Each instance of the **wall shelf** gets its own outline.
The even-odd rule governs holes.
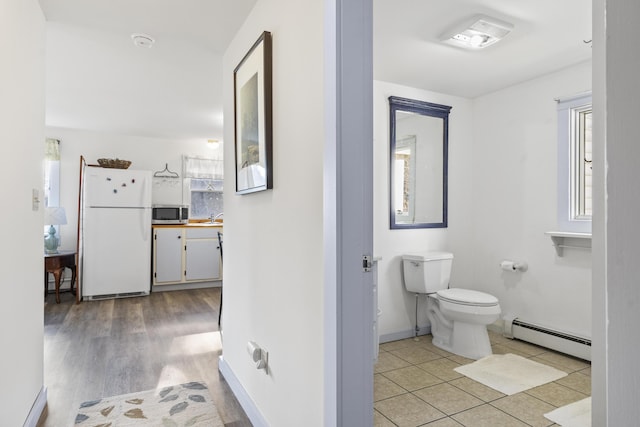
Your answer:
[[[559,258],[563,256],[563,250],[566,248],[584,250],[591,250],[591,243],[592,233],[567,232],[551,231],[544,234],[550,236]]]

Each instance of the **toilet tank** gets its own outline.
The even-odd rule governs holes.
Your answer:
[[[453,254],[448,252],[437,252],[427,252],[408,254],[403,255],[403,271],[405,288],[410,292],[426,294],[435,292],[448,288],[453,258]]]

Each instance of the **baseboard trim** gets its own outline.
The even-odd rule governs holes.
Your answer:
[[[254,427],[268,427],[269,425],[258,409],[253,401],[240,382],[224,359],[222,355],[219,358],[218,369],[225,379],[247,415],[252,423]]]
[[[205,282],[193,282],[176,284],[164,285],[152,285],[152,292],[157,292],[172,291],[181,290],[200,289],[209,288],[222,287],[222,281],[207,281]]]
[[[393,333],[389,334],[384,334],[380,336],[380,343],[383,343],[400,340],[408,338],[411,338],[415,336],[415,330],[407,330]],[[418,333],[419,336],[426,335],[431,333],[430,325],[428,326],[420,327]]]
[[[47,389],[44,385],[40,391],[26,419],[23,427],[36,427],[40,418],[43,413],[47,403]]]

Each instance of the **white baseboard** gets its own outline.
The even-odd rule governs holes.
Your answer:
[[[415,336],[415,330],[407,330],[393,333],[389,334],[384,334],[380,336],[380,343],[383,343],[400,340],[408,338],[411,338]],[[430,326],[419,327],[418,336],[423,335],[430,334],[431,331]]]
[[[39,420],[46,406],[47,402],[47,389],[44,385],[40,391],[25,421],[23,427],[36,427]]]
[[[209,288],[222,287],[222,281],[207,281],[205,282],[197,282],[185,283],[166,285],[152,285],[152,292],[157,292],[172,291],[181,290],[200,289]]]
[[[269,425],[262,415],[249,395],[224,359],[222,355],[219,358],[218,369],[229,385],[254,427],[268,427]]]

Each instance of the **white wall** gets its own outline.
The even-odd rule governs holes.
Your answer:
[[[467,265],[454,261],[454,267],[472,268],[475,279],[463,284],[467,287],[491,293],[499,299],[504,315],[515,315],[525,320],[591,338],[591,252],[566,249],[563,257],[558,257],[546,232],[557,230],[557,187],[556,174],[557,142],[556,98],[591,90],[591,61],[546,76],[478,98],[474,100],[473,149],[473,196],[471,209],[468,213],[473,222],[473,263]],[[498,267],[503,258],[529,263],[529,270],[525,273],[504,272]]]
[[[470,266],[473,251],[468,242],[472,233],[470,213],[472,208],[472,171],[473,163],[472,102],[466,99],[379,81],[374,81],[374,254],[383,258],[378,265],[378,298],[381,315],[379,322],[379,333],[384,341],[411,335],[415,322],[415,297],[405,291],[401,276],[401,257],[403,253],[430,250],[446,250],[454,252],[455,256],[452,278],[452,284],[469,282],[473,276]],[[389,96],[397,96],[452,106],[449,121],[449,209],[448,228],[434,229],[412,229],[390,230],[389,225]],[[427,326],[425,298],[420,296],[419,327]]]
[[[446,250],[454,253],[451,285],[488,292],[499,298],[504,315],[516,315],[526,320],[591,338],[591,255],[589,251],[565,250],[564,257],[558,257],[544,232],[557,230],[556,133],[556,98],[591,90],[591,66],[589,62],[472,100],[464,99],[381,82],[374,84],[375,144],[375,252],[384,259],[379,263],[379,307],[382,312],[379,322],[379,331],[383,341],[405,336],[414,329],[415,298],[404,290],[401,273],[401,255],[406,252],[426,250]],[[390,230],[388,193],[389,131],[388,95],[424,100],[452,106],[449,127],[449,223],[447,229]],[[500,271],[499,264],[503,258],[528,262],[530,267],[527,273],[511,273]],[[424,309],[426,302],[420,297],[418,323],[421,328],[429,324]]]
[[[44,19],[36,0],[6,0],[0,7],[0,175],[0,187],[4,206],[12,208],[0,213],[3,227],[0,257],[2,261],[4,302],[0,315],[0,334],[3,344],[0,368],[0,377],[4,386],[0,392],[0,425],[22,426],[43,387],[43,214],[42,205],[32,211],[32,189],[36,189],[42,200],[42,162],[44,155],[44,50],[45,38]]]
[[[147,4],[135,2],[120,8],[122,31],[107,31],[90,18],[83,25],[75,19],[70,22],[61,22],[54,17],[46,25],[46,54],[47,70],[46,83],[47,125],[63,128],[84,129],[150,137],[171,138],[206,138],[221,139],[223,124],[221,106],[210,111],[211,99],[220,99],[222,95],[221,76],[222,55],[211,48],[206,39],[196,43],[196,34],[200,31],[218,32],[219,28],[194,28],[194,33],[184,38],[179,36],[171,26],[153,35],[158,40],[152,49],[137,49],[127,35],[137,31],[151,31],[147,25],[129,23],[134,17],[141,16]],[[202,3],[190,3],[182,7],[180,16],[173,19],[186,19],[192,13],[206,14],[201,10],[211,10]],[[199,16],[190,21],[192,26],[200,22],[219,22],[220,17],[212,16],[206,18]],[[96,16],[108,22],[118,18]],[[96,5],[94,14],[101,14],[103,9]]]
[[[322,195],[323,157],[323,3],[291,0],[260,0],[230,45],[223,58],[224,117],[233,118],[233,70],[263,31],[271,31],[273,35],[273,72],[274,190],[240,196],[235,194],[235,179],[225,179],[225,243],[223,331],[224,335],[224,360],[266,422],[274,426],[323,426],[323,214]],[[253,340],[269,352],[269,373],[256,369],[246,350],[248,340]],[[233,144],[225,144],[225,171],[234,170]],[[233,120],[225,120],[225,141],[233,141]]]
[[[60,205],[65,208],[68,224],[60,227],[62,249],[76,249],[80,155],[84,156],[88,164],[97,164],[97,158],[118,158],[133,161],[129,169],[149,170],[153,172],[163,170],[167,163],[170,170],[177,172],[182,178],[182,155],[197,155],[215,159],[222,157],[222,143],[218,149],[211,149],[205,140],[176,140],[129,136],[100,132],[49,127],[45,130],[47,137],[59,139],[61,158]],[[174,196],[171,203],[181,204],[182,188],[181,184],[177,191],[170,191]],[[158,182],[154,181],[154,189],[158,193]],[[167,203],[166,198],[162,202]]]
[[[598,301],[601,308],[597,315],[605,314],[605,340],[598,343],[599,351],[604,348],[607,353],[606,373],[598,366],[596,384],[606,386],[606,426],[637,425],[640,414],[638,399],[640,391],[640,366],[637,362],[640,345],[640,336],[637,332],[638,314],[640,310],[640,287],[638,281],[640,273],[640,250],[637,245],[640,240],[640,230],[637,213],[640,209],[640,199],[638,195],[638,165],[640,161],[640,129],[637,122],[640,114],[638,75],[640,68],[640,56],[632,38],[637,30],[637,18],[640,14],[640,3],[617,0],[608,0],[605,5],[606,13],[599,19],[604,19],[605,31],[604,45],[598,44],[601,63],[606,73],[606,86],[600,86],[599,100],[606,109],[605,124],[598,134],[604,136],[604,165],[605,191],[601,194],[604,208],[599,225],[604,225],[603,245],[606,262],[600,261],[598,265],[598,274],[604,273],[604,283],[596,283],[599,287],[597,295],[604,295],[603,299]],[[594,425],[602,425],[602,402],[596,402],[598,419],[594,417]]]

